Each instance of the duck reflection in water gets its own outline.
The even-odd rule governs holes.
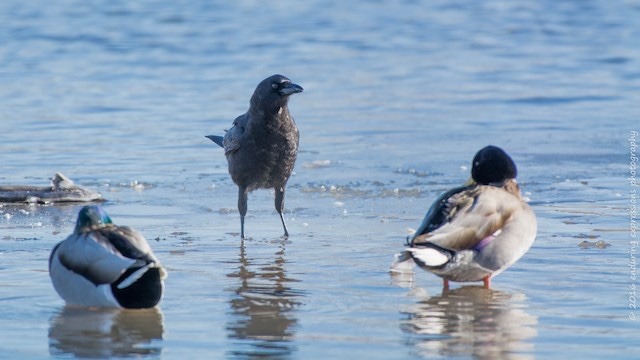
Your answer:
[[[49,351],[52,356],[71,355],[80,358],[98,358],[121,357],[156,356],[162,354],[163,324],[163,316],[159,308],[139,309],[125,309],[103,308],[98,309],[69,306],[65,306],[60,312],[51,318],[49,332]]]
[[[244,357],[267,357],[285,358],[290,356],[294,350],[292,342],[298,321],[295,316],[295,310],[301,303],[299,299],[305,294],[290,286],[299,280],[288,277],[286,272],[285,241],[281,242],[275,257],[270,253],[253,257],[247,256],[245,246],[243,241],[240,248],[239,263],[237,270],[226,276],[238,279],[239,284],[229,302],[231,307],[230,321],[227,327],[229,338],[241,340],[234,343],[230,355]],[[259,248],[258,244],[252,244],[251,250]],[[269,248],[274,245],[268,244]]]
[[[440,296],[430,297],[420,301],[401,312],[400,328],[408,335],[408,342],[415,346],[418,355],[428,358],[441,357],[449,358],[461,356],[471,356],[478,359],[494,359],[511,358],[524,359],[533,358],[533,339],[538,335],[536,330],[537,318],[526,312],[526,299],[524,294],[511,294],[478,286],[466,286],[453,290],[444,290]]]

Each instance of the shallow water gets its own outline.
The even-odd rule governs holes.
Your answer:
[[[630,357],[639,352],[638,316],[629,293],[637,252],[632,246],[630,163],[632,131],[639,131],[640,49],[640,2],[609,2],[491,1],[320,2],[281,1],[270,5],[244,1],[211,4],[205,1],[180,4],[58,2],[56,6],[17,1],[0,1],[0,183],[43,185],[59,170],[79,185],[99,190],[108,201],[103,205],[115,222],[140,229],[169,271],[164,299],[155,311],[90,311],[66,308],[49,283],[47,261],[51,248],[71,232],[79,206],[2,206],[0,212],[0,358],[86,357],[211,358],[350,358],[546,358]],[[417,227],[430,203],[442,192],[467,180],[472,154],[489,143],[506,148],[519,166],[519,181],[538,217],[538,239],[525,257],[493,281],[493,291],[456,284],[450,293],[442,293],[440,279],[423,271],[397,278],[387,272],[394,253],[401,251],[408,229]],[[246,108],[255,84],[272,73],[283,73],[306,89],[291,99],[290,108],[301,132],[300,156],[287,190],[286,215],[291,236],[285,241],[269,190],[250,194],[246,241],[240,242],[235,187],[227,175],[224,155],[203,135],[221,133]],[[582,240],[610,242],[607,248],[579,248]]]

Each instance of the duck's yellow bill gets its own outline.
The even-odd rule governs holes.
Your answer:
[[[469,178],[464,184],[464,186],[471,186],[476,184],[475,180],[471,177],[469,177]]]

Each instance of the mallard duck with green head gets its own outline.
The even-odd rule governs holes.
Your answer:
[[[100,206],[84,206],[79,213],[74,232],[63,241],[57,244],[52,251],[49,261],[50,276],[55,290],[68,304],[93,307],[142,308],[154,307],[161,299],[163,292],[163,283],[166,273],[145,239],[138,231],[126,226],[116,226]]]

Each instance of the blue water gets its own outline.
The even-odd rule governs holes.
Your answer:
[[[0,216],[0,358],[140,357],[153,358],[350,358],[385,359],[426,358],[633,358],[640,350],[637,332],[640,313],[631,308],[635,249],[631,244],[631,131],[640,131],[640,3],[636,1],[388,1],[170,2],[0,1],[0,184],[45,185],[57,170],[77,183],[100,191],[109,201],[103,206],[117,224],[133,226],[144,234],[169,272],[165,296],[158,309],[147,311],[85,311],[66,308],[48,281],[47,261],[51,248],[71,232],[79,206],[1,206]],[[519,181],[538,217],[538,239],[524,258],[494,280],[492,291],[456,284],[452,293],[442,295],[440,279],[421,270],[406,278],[391,277],[387,269],[410,229],[417,227],[431,202],[442,192],[467,180],[471,156],[487,143],[504,147],[519,165]],[[300,155],[286,195],[286,215],[291,235],[285,242],[269,190],[256,191],[249,196],[248,241],[240,243],[235,187],[228,176],[223,151],[203,136],[222,133],[245,108],[256,83],[274,73],[283,73],[306,90],[291,98],[290,109],[301,131]],[[577,247],[582,240],[609,242],[606,249]]]

